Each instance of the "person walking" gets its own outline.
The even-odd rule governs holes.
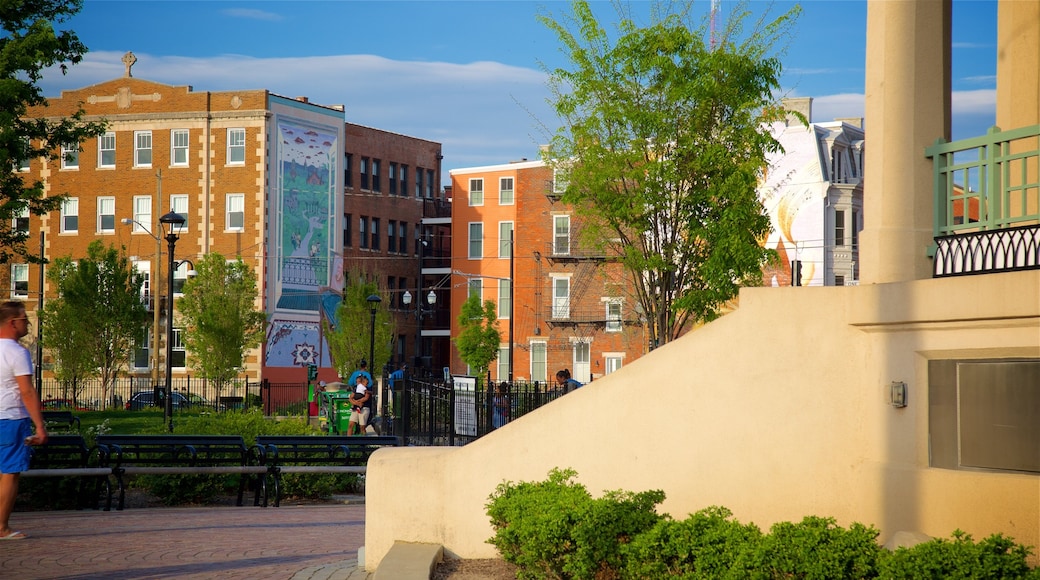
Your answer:
[[[19,343],[19,339],[27,335],[29,324],[24,304],[18,301],[8,301],[0,305],[0,540],[20,540],[29,536],[11,528],[9,520],[14,508],[21,472],[28,470],[31,456],[30,446],[43,445],[48,439],[38,397],[32,385],[33,366],[29,351]]]
[[[556,374],[557,388],[562,389],[563,393],[565,394],[583,386],[582,383],[572,378],[569,369],[561,369]]]

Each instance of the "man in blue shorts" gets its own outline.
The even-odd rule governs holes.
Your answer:
[[[46,444],[47,435],[38,397],[32,385],[33,368],[30,353],[17,341],[28,334],[29,324],[24,304],[18,301],[8,301],[0,305],[0,540],[20,540],[28,536],[10,528],[9,519],[14,507],[21,472],[28,470],[31,456],[29,446]]]

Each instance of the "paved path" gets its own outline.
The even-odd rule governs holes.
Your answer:
[[[15,512],[11,518],[12,526],[32,536],[22,541],[0,541],[0,578],[16,580],[75,579],[149,579],[172,578],[198,579],[365,580],[368,575],[356,568],[357,551],[364,541],[365,505],[327,504],[260,508],[256,507],[153,508],[106,511]]]

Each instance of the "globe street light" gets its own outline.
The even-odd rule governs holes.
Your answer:
[[[419,330],[416,337],[416,356],[417,359],[415,367],[421,366],[418,364],[422,357],[421,338],[422,327],[424,317],[428,315],[432,316],[432,308],[435,304],[437,300],[436,293],[432,290],[426,295],[426,300],[430,307],[429,309],[424,309],[422,303],[417,301],[415,314],[418,321],[418,326]],[[407,289],[402,297],[402,301],[405,306],[409,306],[412,301],[412,295]],[[421,293],[421,287],[418,292]]]
[[[168,246],[169,261],[168,274],[167,326],[166,347],[165,392],[164,420],[168,422],[168,431],[173,432],[172,362],[173,353],[173,318],[174,302],[173,298],[174,272],[177,266],[174,259],[175,246],[178,236],[176,232],[179,226],[183,226],[186,221],[184,217],[174,212],[170,212],[159,218],[161,224],[170,226],[165,236]]]

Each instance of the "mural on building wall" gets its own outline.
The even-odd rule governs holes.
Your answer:
[[[277,141],[272,148],[272,205],[268,259],[271,266],[268,287],[270,324],[268,328],[265,367],[305,367],[310,364],[330,366],[320,324],[322,314],[342,293],[342,261],[335,252],[337,161],[341,152],[337,127],[304,122],[297,119],[279,118],[275,123]]]

